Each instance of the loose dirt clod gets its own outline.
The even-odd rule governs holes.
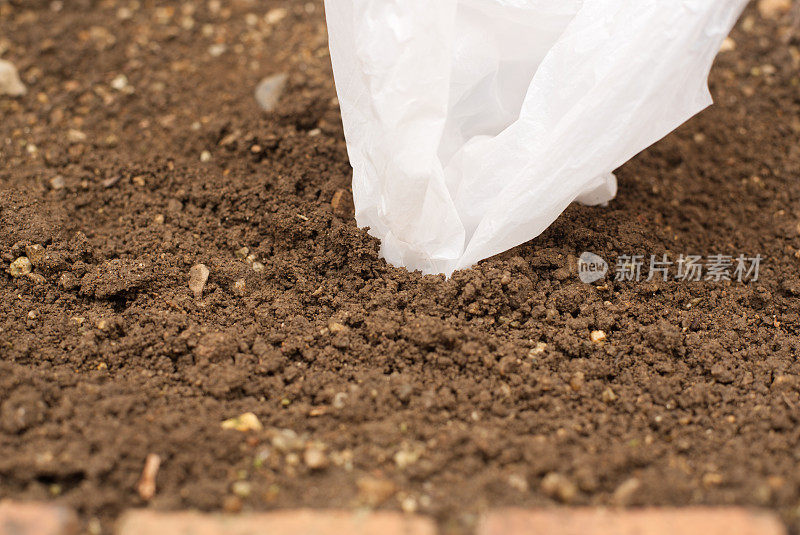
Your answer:
[[[208,267],[203,264],[196,264],[189,270],[189,287],[197,299],[201,297],[210,273]]]
[[[156,489],[156,479],[161,463],[161,459],[159,455],[151,453],[146,458],[141,477],[137,485],[137,491],[139,495],[143,500],[148,501],[155,495]]]
[[[45,255],[45,250],[43,246],[39,244],[34,244],[26,246],[25,251],[27,257],[30,261],[32,265],[36,266],[42,263],[44,259]]]

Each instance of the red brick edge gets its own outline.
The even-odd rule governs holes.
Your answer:
[[[693,508],[655,508],[633,509],[579,508],[506,509],[493,510],[481,516],[474,535],[786,535],[786,529],[773,513],[734,507],[726,508],[697,507]],[[162,512],[147,509],[129,510],[117,521],[114,531],[115,535],[429,535],[437,535],[437,526],[432,519],[419,515],[408,515],[396,512],[303,509],[233,515],[209,514],[190,511]],[[77,515],[67,508],[44,503],[27,503],[0,500],[0,535],[75,535],[80,531]]]
[[[51,504],[34,502],[17,502],[3,499],[0,503],[0,535],[76,535],[79,531],[79,521],[75,512],[65,507]]]
[[[520,509],[495,510],[483,516],[475,535],[505,535],[528,534],[567,535],[786,535],[786,529],[774,514],[742,508],[691,507],[684,508],[607,509],[603,508],[572,508],[524,510]]]
[[[436,526],[433,521],[425,517],[391,512],[366,512],[311,510],[288,510],[265,513],[242,514],[233,516],[192,512],[163,513],[146,510],[126,512],[118,523],[116,534],[121,535],[145,535],[149,534],[178,535],[331,535],[436,535]]]

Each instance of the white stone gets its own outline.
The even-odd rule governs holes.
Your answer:
[[[265,111],[270,112],[274,111],[285,88],[288,78],[285,73],[280,73],[263,79],[258,85],[255,92],[255,98],[261,108]]]
[[[17,69],[12,63],[4,60],[0,60],[0,96],[5,95],[13,97],[23,96],[27,93],[27,89],[20,79]]]

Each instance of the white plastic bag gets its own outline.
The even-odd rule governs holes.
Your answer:
[[[326,0],[331,55],[352,168],[357,223],[382,240],[381,253],[390,263],[426,273],[451,273],[539,236],[574,200],[588,204],[604,204],[617,194],[613,170],[712,103],[706,82],[711,63],[748,0]]]

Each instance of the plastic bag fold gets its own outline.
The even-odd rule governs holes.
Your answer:
[[[381,253],[391,264],[426,273],[451,273],[539,236],[573,201],[601,205],[615,197],[617,185],[612,171],[712,103],[706,80],[713,61],[747,0],[325,0],[331,55],[351,165],[357,222],[381,240]]]

